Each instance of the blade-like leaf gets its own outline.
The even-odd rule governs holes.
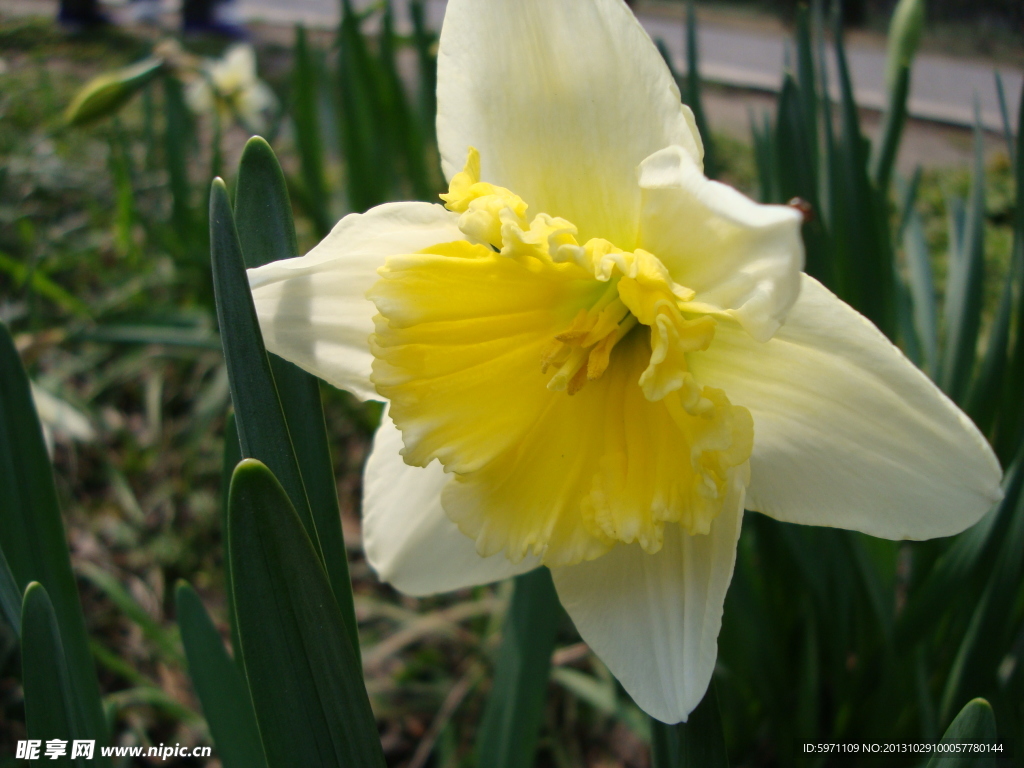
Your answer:
[[[900,615],[896,633],[897,644],[905,649],[920,641],[924,635],[938,624],[952,597],[962,594],[963,585],[974,582],[978,573],[987,574],[998,554],[998,549],[1005,536],[1015,509],[1020,499],[1024,478],[1021,461],[1022,452],[1008,469],[1003,482],[1004,498],[976,524],[956,538],[953,543],[933,565],[922,582],[911,594],[904,609]]]
[[[694,0],[688,0],[686,22],[686,46],[687,68],[683,100],[691,109],[704,147],[704,171],[706,176],[713,179],[717,177],[719,171],[714,140],[709,127],[703,105],[701,94],[701,82],[699,66],[698,27]]]
[[[16,635],[20,635],[21,614],[21,606],[19,598],[19,591],[16,580],[11,572],[2,548],[0,548],[0,613]]]
[[[231,645],[234,655],[234,660],[240,670],[242,666],[241,648],[237,631],[237,620],[233,602],[233,592],[230,568],[226,566],[230,561],[230,541],[228,535],[228,509],[230,482],[234,469],[242,458],[234,413],[230,412],[225,420],[223,453],[221,475],[221,534],[223,550],[226,607],[231,631]]]
[[[990,328],[983,358],[965,398],[965,410],[983,432],[988,433],[995,419],[1008,359],[1008,351],[1015,299],[1024,283],[1024,249],[1014,248],[1008,273],[1005,277],[999,303]]]
[[[22,679],[24,691],[26,727],[30,738],[43,741],[58,739],[67,742],[66,756],[53,764],[67,766],[85,766],[93,761],[82,758],[70,759],[73,740],[82,738],[84,731],[75,702],[54,608],[44,587],[37,582],[31,582],[26,589],[22,609]]]
[[[188,583],[180,581],[175,593],[178,624],[188,661],[189,674],[217,749],[217,755],[225,768],[261,768],[267,765],[262,750],[259,730],[245,679],[226,651],[223,641],[206,611],[199,597]]]
[[[308,44],[305,28],[301,24],[296,26],[296,39],[293,54],[294,61],[292,115],[296,136],[296,149],[299,155],[302,184],[308,214],[312,220],[318,237],[322,238],[329,232],[333,222],[330,215],[328,186],[324,173],[326,167],[319,112],[319,82],[320,68]]]
[[[908,284],[913,306],[913,327],[922,350],[923,369],[934,377],[938,358],[938,314],[930,255],[920,215],[915,210],[908,213],[906,225],[903,232],[903,245],[908,264]]]
[[[1019,555],[1024,549],[1024,495],[1018,494],[1014,504],[1003,512],[1010,515],[1003,534],[993,541],[999,546],[996,556],[986,561],[990,570],[984,590],[972,606],[973,614],[947,679],[942,701],[941,713],[942,719],[948,718],[969,694],[990,689],[995,679],[998,665],[1009,649],[1012,626],[1009,619],[1019,598],[1024,562]]]
[[[71,566],[66,537],[49,460],[25,371],[6,326],[0,323],[0,489],[0,543],[19,591],[33,581],[39,581],[49,593],[60,629],[73,696],[87,738],[95,738],[99,744],[106,744],[107,726],[100,702],[100,691],[88,643],[84,619]]]
[[[989,703],[983,699],[975,699],[966,704],[946,731],[941,741],[942,745],[973,744],[995,744],[997,737],[995,716]],[[996,753],[981,753],[946,751],[937,751],[928,762],[925,768],[993,768],[996,764]]]
[[[217,310],[242,456],[261,459],[280,478],[319,554],[320,547],[297,460],[260,331],[226,188],[219,178],[212,185],[210,203],[211,252]]]
[[[1016,151],[1009,111],[1007,103],[1003,81],[1000,73],[997,70],[994,74],[997,93],[1000,110],[1004,131],[1004,135],[1007,146],[1007,150],[1011,165],[1016,164]]]
[[[419,92],[421,117],[428,134],[428,140],[432,137],[436,115],[436,74],[437,70],[436,53],[436,35],[427,27],[424,0],[411,0],[409,9],[413,24],[413,41],[417,54],[419,70]]]
[[[544,567],[516,578],[514,592],[503,630],[502,642],[497,661],[495,680],[486,705],[476,744],[477,765],[498,768],[528,768],[533,765],[539,731],[543,716],[556,630],[562,611],[549,571]]]
[[[360,18],[352,7],[351,0],[342,0],[342,16],[338,34],[337,78],[336,89],[337,122],[340,135],[340,148],[346,164],[346,177],[349,207],[356,212],[361,212],[388,199],[389,192],[394,175],[389,126],[380,124],[379,117],[382,110],[379,103],[377,61],[372,57],[360,28]]]
[[[1000,408],[1000,421],[997,432],[997,453],[1004,460],[1015,452],[1024,432],[1024,398],[1019,397],[1024,388],[1024,297],[1024,284],[1018,284],[1018,296],[1015,310],[1013,350],[1010,354]],[[1013,151],[1016,201],[1014,222],[1013,257],[1015,261],[1024,262],[1024,206],[1021,202],[1024,196],[1024,140],[1024,88],[1023,86],[1018,117],[1017,148]]]
[[[336,598],[346,617],[346,625],[355,629],[355,614],[332,461],[320,396],[318,379],[279,357],[271,354],[270,362],[277,389],[283,395],[282,406],[327,569]],[[255,137],[247,143],[240,162],[235,205],[240,242],[246,265],[252,267],[297,256],[297,246],[285,179],[273,150],[264,140]],[[358,655],[358,635],[353,632],[351,639]]]
[[[899,69],[893,90],[889,95],[889,103],[885,116],[881,136],[872,159],[872,179],[876,187],[883,192],[888,189],[907,116],[907,99],[910,87],[910,66],[904,66]]]
[[[945,392],[957,403],[963,402],[973,368],[982,315],[984,268],[984,229],[985,213],[984,146],[978,106],[976,102],[975,147],[971,194],[962,231],[954,241],[956,246],[955,257],[951,260],[945,305],[946,345],[938,382]]]
[[[895,315],[895,273],[887,224],[888,218],[887,201],[872,184],[868,176],[868,146],[860,130],[859,110],[854,97],[854,91],[844,45],[839,13],[835,17],[835,50],[841,96],[840,105],[840,121],[842,128],[830,162],[831,189],[832,193],[830,222],[833,244],[837,258],[839,295],[874,322],[890,338],[894,337]]]
[[[280,484],[265,466],[254,460],[245,460],[236,468],[232,482],[229,517],[232,581],[245,669],[268,766],[275,768],[296,766],[341,768],[383,766],[384,759],[357,658],[351,644],[345,622],[311,542]]]
[[[714,680],[712,681],[702,701],[690,715],[687,722],[670,726],[652,719],[652,752],[654,768],[728,768],[728,760]]]
[[[292,258],[299,254],[287,186],[283,172],[271,146],[262,137],[253,137],[246,144],[240,160],[234,205],[234,216],[244,263],[247,268],[258,267],[276,260]]]
[[[379,37],[379,73],[378,91],[384,98],[382,121],[391,129],[396,152],[401,153],[405,173],[415,197],[420,200],[429,201],[436,200],[439,191],[427,165],[427,152],[426,135],[414,111],[409,105],[398,67],[393,9],[390,0],[384,0],[384,10],[381,31]]]
[[[189,180],[188,166],[193,135],[193,122],[185,98],[182,84],[174,77],[165,77],[163,82],[165,130],[164,137],[164,154],[169,187],[172,195],[172,219],[178,239],[186,246],[190,243],[193,233],[194,216],[191,206],[191,186]]]

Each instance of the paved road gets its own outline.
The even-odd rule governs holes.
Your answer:
[[[1001,130],[1002,124],[992,67],[983,63],[924,53],[915,62],[909,106],[912,116],[957,125],[973,125],[973,102],[976,93],[980,105],[983,124],[992,130]],[[702,76],[712,81],[762,90],[776,90],[781,82],[789,40],[776,32],[746,29],[718,22],[703,22],[698,30]],[[339,0],[236,0],[243,18],[281,23],[302,22],[307,25],[329,27],[337,24]],[[880,109],[885,105],[885,51],[877,48],[850,43],[848,53],[858,103],[865,107]],[[680,70],[685,72],[685,47],[682,20],[678,15],[661,13],[641,14],[641,20],[652,36],[665,40]],[[1003,79],[1014,125],[1024,76],[1020,70],[1001,66],[999,70]],[[439,29],[445,6],[444,0],[427,0],[428,23]],[[406,3],[397,2],[399,29],[409,27]]]

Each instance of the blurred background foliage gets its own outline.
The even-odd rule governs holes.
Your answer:
[[[543,572],[506,583],[428,599],[407,598],[378,583],[361,556],[358,514],[361,470],[380,412],[273,360],[258,375],[306,398],[303,412],[282,413],[284,434],[316,435],[317,394],[327,428],[318,479],[296,496],[286,457],[264,454],[251,412],[227,419],[240,360],[265,360],[256,334],[220,337],[217,328],[244,325],[245,303],[231,287],[242,266],[309,250],[343,214],[395,199],[434,199],[443,186],[433,134],[436,38],[415,2],[411,34],[397,34],[388,3],[358,13],[345,1],[340,28],[260,35],[258,72],[277,96],[259,117],[269,145],[246,143],[253,122],[225,92],[220,110],[193,113],[187,93],[225,48],[208,40],[171,53],[149,34],[108,29],[85,38],[68,37],[43,21],[0,21],[0,318],[12,333],[3,368],[3,479],[12,489],[47,476],[45,449],[53,460],[56,496],[40,491],[58,524],[63,509],[73,577],[61,576],[60,527],[35,530],[33,494],[0,501],[0,607],[0,765],[15,765],[12,746],[31,729],[32,687],[52,684],[19,646],[21,593],[30,579],[44,583],[25,596],[25,632],[57,617],[74,696],[102,695],[94,712],[80,717],[113,745],[210,744],[225,768],[277,765],[264,725],[278,716],[224,649],[246,644],[247,597],[229,583],[239,565],[225,555],[228,528],[241,548],[260,534],[230,527],[226,487],[240,455],[261,458],[283,484],[253,465],[236,473],[237,496],[290,500],[325,566],[328,582],[308,582],[337,600],[340,634],[358,627],[362,669],[388,766],[650,766],[687,764],[685,730],[651,725],[577,636]],[[719,737],[732,765],[791,766],[805,742],[917,742],[937,740],[971,698],[984,696],[994,709],[968,709],[958,725],[992,717],[1017,764],[1024,760],[1024,588],[1024,501],[1019,453],[1024,442],[1024,212],[1016,201],[1024,175],[1024,148],[1007,126],[1004,149],[985,159],[979,128],[971,167],[900,174],[894,165],[905,121],[906,72],[897,68],[881,133],[869,148],[840,56],[826,59],[821,40],[842,39],[829,12],[794,9],[793,63],[772,113],[753,113],[750,144],[707,126],[694,46],[689,73],[677,74],[684,100],[696,109],[708,149],[708,172],[767,202],[806,201],[814,213],[805,226],[809,270],[877,323],[981,425],[1007,467],[1006,499],[975,527],[953,539],[905,544],[746,516],[736,572],[727,602],[714,688],[720,715],[703,705],[693,725]],[[153,57],[159,72],[119,80],[126,91],[71,127],[64,112],[88,78]],[[255,194],[276,190],[270,209],[280,228],[265,252],[246,235]],[[222,682],[229,704],[251,687],[255,710],[225,726],[223,705],[190,667]],[[47,439],[35,456],[27,448],[31,391]],[[297,546],[281,563],[304,547],[289,514],[267,514]],[[825,98],[821,83],[834,66],[843,86],[835,99]],[[264,731],[264,752],[245,740],[257,720]],[[986,10],[1013,18],[1019,3],[992,4]],[[350,645],[310,650],[335,661]],[[228,181],[212,192],[214,266],[211,270],[211,178]],[[930,7],[938,17],[959,7],[951,0]],[[15,356],[23,361],[33,388],[23,388]],[[91,654],[100,690],[87,689]],[[922,758],[905,755],[886,764],[921,765]],[[51,549],[21,546],[38,535]],[[345,554],[355,596],[346,595]]]

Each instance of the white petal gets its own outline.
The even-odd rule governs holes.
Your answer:
[[[687,152],[678,147],[668,147],[646,158],[640,168],[640,185],[643,191],[640,233],[640,246],[656,255],[665,264],[677,282],[696,291],[694,309],[703,304],[707,310],[728,310],[757,341],[766,341],[776,331],[798,296],[804,259],[800,212],[789,206],[757,204],[727,185],[708,180]]]
[[[723,389],[734,404],[749,407],[754,419],[754,447],[747,507],[784,521],[851,529],[890,539],[919,539],[956,534],[975,522],[1001,496],[999,464],[988,444],[970,420],[873,325],[812,278],[805,276],[799,299],[779,332],[768,343],[757,344],[738,328],[721,323],[708,351],[690,356],[692,372],[701,383]]]
[[[689,536],[677,525],[666,525],[664,547],[655,555],[646,554],[638,545],[620,545],[599,559],[551,571],[560,600],[585,640],[644,711],[667,724],[685,721],[707,691],[715,664],[724,601],[733,571],[742,516],[744,471],[733,475],[730,496],[708,535]]]
[[[684,145],[699,163],[703,152],[690,109],[681,105],[679,91],[655,46],[622,0],[450,0],[439,40],[437,137],[447,178],[462,169],[470,146],[481,151],[482,180],[510,188],[530,205],[531,215],[542,212],[565,218],[577,225],[584,240],[599,235],[628,250],[634,246],[641,197],[636,184],[636,166],[655,150],[670,144]]]
[[[450,479],[436,461],[425,468],[406,466],[399,453],[403,446],[401,434],[386,414],[376,435],[364,476],[363,511],[363,543],[368,561],[381,579],[409,595],[428,595],[496,581],[524,573],[538,566],[537,558],[529,557],[515,565],[501,554],[485,558],[477,554],[475,542],[460,532],[442,510],[440,492]]]
[[[438,205],[423,203],[392,203],[376,207],[366,213],[346,215],[320,244],[303,257],[279,261],[247,271],[266,348],[334,385],[363,398],[379,398],[369,380],[372,358],[368,344],[376,308],[364,295],[378,279],[377,270],[388,256],[415,252],[439,243],[465,239],[457,226],[457,216]]]

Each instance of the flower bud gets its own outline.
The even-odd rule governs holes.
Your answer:
[[[890,92],[894,89],[901,69],[910,65],[917,51],[925,21],[925,0],[900,0],[895,9],[889,26],[886,78],[887,87]]]
[[[164,68],[164,59],[157,57],[151,57],[133,65],[98,76],[85,85],[76,95],[65,112],[65,123],[71,126],[81,126],[115,113]]]

